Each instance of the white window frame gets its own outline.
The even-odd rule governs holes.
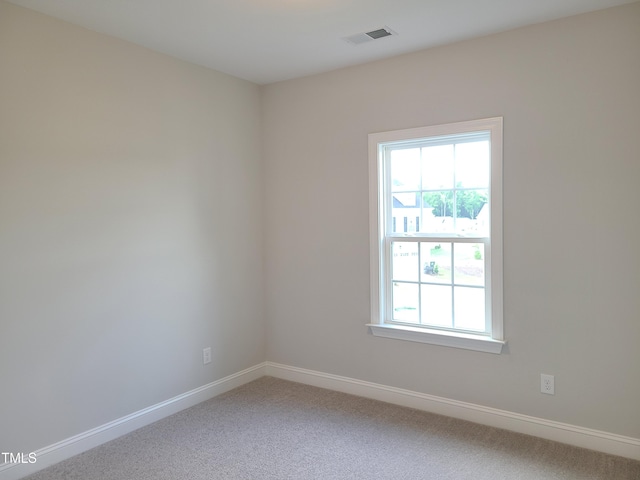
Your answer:
[[[505,344],[503,324],[502,199],[502,169],[503,121],[502,116],[484,119],[394,131],[369,134],[370,247],[371,301],[371,321],[367,325],[375,336],[453,347],[497,354],[501,354]],[[390,262],[385,256],[385,245],[387,241],[385,225],[387,202],[384,158],[383,149],[385,144],[408,141],[440,136],[462,134],[473,132],[489,132],[491,153],[489,194],[490,202],[490,238],[485,243],[485,284],[487,303],[488,335],[419,326],[403,325],[386,321],[387,304],[391,301],[391,294],[388,290],[387,269]],[[431,238],[418,233],[403,236],[427,240]]]

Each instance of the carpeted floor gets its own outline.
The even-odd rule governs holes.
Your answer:
[[[280,479],[408,479],[493,480],[497,479],[542,480],[547,479],[640,480],[640,462],[612,456],[493,428],[331,391],[267,377],[253,382],[34,474],[28,480],[147,480]]]

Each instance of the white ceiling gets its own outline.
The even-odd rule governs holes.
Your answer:
[[[265,84],[326,71],[527,25],[636,1],[632,0],[8,0],[13,3],[192,62],[261,84]],[[386,26],[399,34],[355,46],[342,39],[348,36],[377,29]]]

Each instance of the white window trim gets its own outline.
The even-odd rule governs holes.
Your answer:
[[[502,135],[503,125],[502,116],[484,119],[433,126],[370,134],[368,138],[369,149],[370,260],[371,290],[371,321],[367,325],[375,336],[453,347],[497,354],[501,353],[506,342],[504,338],[503,319],[502,203]],[[436,136],[470,132],[476,131],[491,131],[491,204],[490,259],[487,263],[486,286],[489,290],[491,301],[491,336],[479,335],[394,324],[384,323],[385,300],[385,274],[382,261],[384,237],[384,209],[383,200],[379,194],[383,186],[383,179],[379,172],[382,168],[380,150],[380,145],[389,142],[410,140]]]

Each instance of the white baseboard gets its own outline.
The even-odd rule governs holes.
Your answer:
[[[270,362],[266,362],[266,375],[301,383],[408,407],[521,433],[576,446],[636,460],[640,460],[640,439],[628,437],[529,416],[474,404],[387,386],[354,379]]]
[[[136,412],[36,451],[36,463],[0,464],[0,480],[16,480],[131,432],[135,430],[221,394],[266,375],[266,362],[249,368]]]

